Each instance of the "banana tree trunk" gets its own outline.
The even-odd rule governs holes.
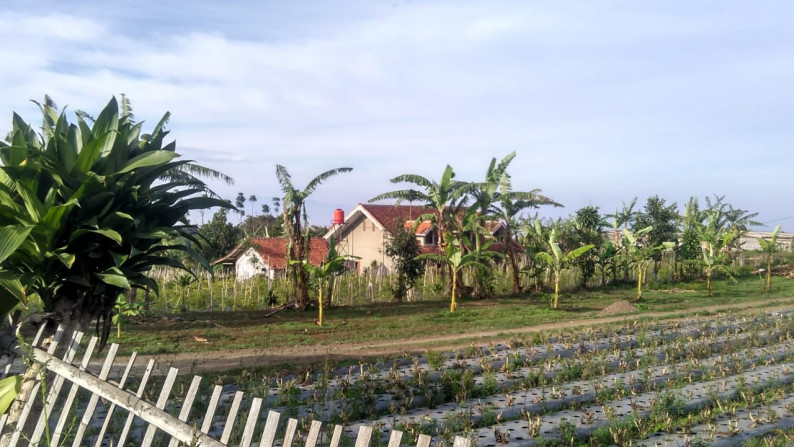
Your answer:
[[[766,290],[771,290],[771,259],[768,259],[767,263],[766,280]]]
[[[450,312],[454,314],[456,307],[456,298],[457,276],[457,272],[453,272],[452,277],[452,292],[451,297]]]
[[[559,291],[560,275],[561,277],[560,272],[556,272],[555,275],[555,286],[552,304],[552,309],[557,309],[558,305]]]
[[[637,296],[636,300],[640,300],[642,297],[642,290],[643,274],[643,270],[644,270],[642,265],[641,263],[638,267],[638,275],[637,292]]]

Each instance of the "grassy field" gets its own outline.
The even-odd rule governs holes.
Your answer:
[[[316,309],[305,311],[287,309],[268,317],[272,310],[207,312],[190,312],[174,314],[154,314],[137,317],[123,327],[121,340],[112,335],[111,341],[120,342],[123,353],[153,354],[272,347],[369,342],[436,335],[449,335],[491,330],[505,330],[541,324],[587,318],[597,315],[603,309],[618,300],[632,300],[636,293],[633,284],[583,291],[561,295],[559,310],[549,308],[549,295],[543,294],[478,300],[462,299],[456,313],[449,314],[447,301],[426,301],[414,303],[396,303],[333,307],[325,311],[325,323],[322,327],[315,325]],[[773,305],[776,298],[794,296],[794,281],[776,277],[771,293],[763,291],[758,276],[748,276],[733,282],[726,279],[715,282],[713,297],[706,297],[703,282],[650,285],[644,292],[642,302],[635,303],[643,313],[680,310],[683,315],[690,309],[714,305],[738,303],[762,299]]]

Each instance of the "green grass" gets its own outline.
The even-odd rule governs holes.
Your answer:
[[[315,325],[316,311],[285,310],[270,317],[265,316],[270,310],[188,312],[179,314],[158,314],[135,318],[123,328],[122,338],[118,340],[111,336],[111,341],[120,342],[123,353],[155,354],[164,353],[354,343],[376,343],[380,341],[432,336],[465,334],[477,331],[508,330],[541,324],[590,318],[615,301],[633,299],[635,292],[633,284],[563,294],[560,299],[560,309],[550,309],[547,294],[540,294],[482,300],[461,299],[457,313],[452,314],[447,311],[448,302],[439,300],[408,303],[381,303],[353,306],[337,306],[325,310],[325,326]],[[757,300],[769,300],[770,306],[777,297],[794,297],[794,281],[777,278],[772,292],[762,292],[759,278],[750,276],[733,282],[727,279],[715,281],[713,297],[706,297],[701,282],[652,284],[643,292],[643,300],[638,304],[643,311],[636,316],[641,319],[644,312],[676,311],[686,315],[688,309],[714,305],[728,305]],[[210,343],[196,341],[194,337],[205,337]]]

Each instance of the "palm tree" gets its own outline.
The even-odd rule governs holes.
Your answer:
[[[308,307],[309,302],[308,289],[308,272],[294,262],[301,263],[308,260],[309,256],[310,239],[308,222],[305,201],[315,190],[319,185],[329,178],[341,173],[350,172],[353,168],[345,167],[328,170],[313,178],[302,190],[296,188],[293,184],[291,176],[284,166],[276,165],[276,174],[284,196],[282,200],[284,227],[288,241],[287,250],[288,269],[296,294],[295,298],[298,305],[304,308]]]
[[[507,171],[509,165],[516,155],[515,151],[506,156],[497,164],[496,158],[493,158],[486,173],[486,177],[484,182],[476,184],[472,194],[475,199],[475,206],[483,219],[492,216],[501,221],[504,229],[501,241],[504,245],[512,276],[512,292],[516,294],[520,293],[520,282],[514,242],[514,230],[517,226],[516,217],[525,209],[538,208],[542,205],[561,207],[562,205],[540,194],[541,190],[537,189],[527,192],[512,190],[511,177]]]

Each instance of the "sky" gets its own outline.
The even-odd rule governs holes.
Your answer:
[[[41,121],[35,101],[47,94],[74,119],[75,109],[97,114],[112,96],[126,94],[147,131],[168,111],[173,114],[168,127],[182,157],[232,176],[236,184],[210,183],[219,196],[233,200],[239,192],[259,198],[255,208],[281,194],[275,173],[277,163],[286,167],[298,188],[323,171],[339,167],[354,168],[323,183],[306,203],[312,224],[329,225],[335,207],[349,211],[379,194],[407,186],[389,181],[400,174],[416,174],[438,181],[448,163],[459,180],[481,181],[492,158],[518,153],[510,166],[515,191],[538,189],[566,207],[537,209],[539,217],[563,217],[591,204],[606,214],[637,196],[639,209],[654,194],[682,207],[690,197],[723,196],[733,207],[757,213],[767,232],[780,223],[785,231],[794,231],[793,165],[794,131],[794,3],[787,1],[493,1],[390,0],[176,1],[0,0],[0,136],[9,131],[14,110],[33,124]],[[211,218],[192,215],[194,223]]]

